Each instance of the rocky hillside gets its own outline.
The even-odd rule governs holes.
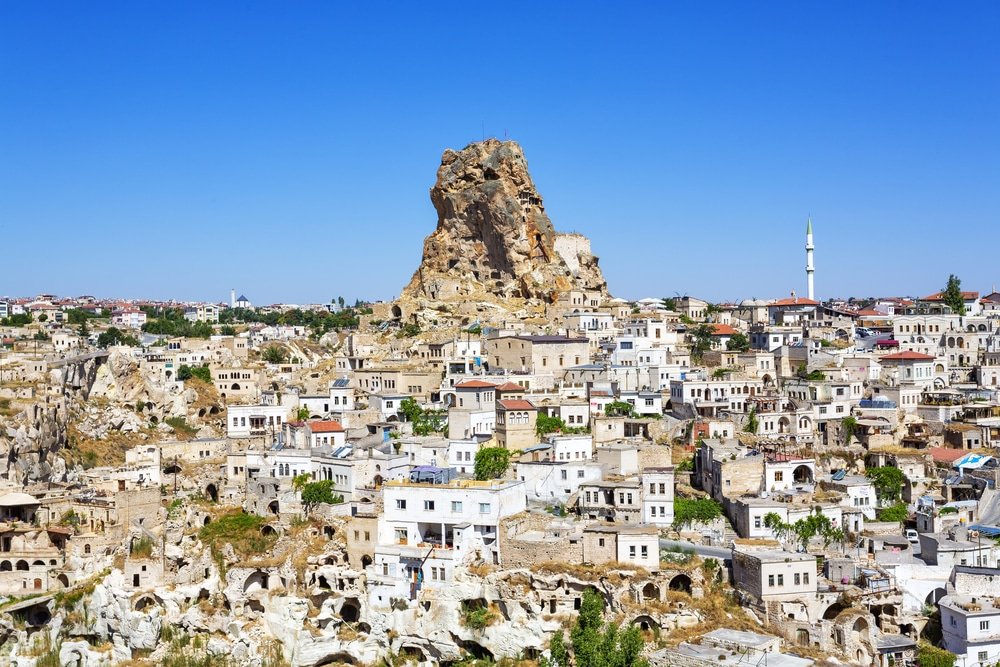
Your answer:
[[[490,139],[469,145],[461,151],[445,150],[431,197],[438,215],[438,227],[424,242],[422,263],[403,292],[402,300],[441,304],[478,299],[500,301],[512,298],[551,304],[563,293],[576,289],[607,293],[607,287],[596,258],[590,252],[589,240],[577,234],[560,234],[556,232],[528,171],[528,166],[521,147],[515,142]]]

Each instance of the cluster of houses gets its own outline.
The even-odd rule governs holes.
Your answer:
[[[289,522],[304,513],[297,478],[328,482],[339,503],[325,510],[348,521],[347,548],[366,578],[367,605],[387,609],[453,583],[456,569],[481,561],[495,567],[530,567],[551,561],[661,569],[661,539],[685,539],[723,560],[744,605],[785,642],[885,665],[914,660],[918,642],[936,623],[941,645],[973,665],[1000,662],[1000,609],[993,600],[1000,531],[999,465],[993,455],[1000,439],[1000,294],[963,293],[965,313],[953,313],[939,294],[916,299],[880,299],[862,308],[799,297],[716,306],[691,297],[633,302],[570,294],[543,332],[517,321],[409,336],[386,335],[385,322],[401,324],[389,304],[375,304],[373,315],[325,356],[272,365],[254,355],[270,339],[257,329],[203,340],[179,338],[127,351],[146,373],[173,384],[181,366],[207,366],[221,401],[216,436],[183,442],[145,443],[130,451],[123,467],[90,474],[80,489],[14,489],[1,498],[0,583],[5,592],[51,590],[99,566],[114,542],[153,518],[173,474],[187,462],[198,468],[204,497]],[[681,499],[711,498],[722,511],[717,519],[695,521],[678,510]],[[507,452],[508,468],[496,475],[476,475],[477,457],[484,450]],[[45,375],[46,356],[22,347],[20,373]],[[887,468],[903,471],[902,487],[888,493],[868,471]],[[140,328],[141,310],[123,307],[112,314],[115,326]],[[192,318],[215,323],[222,305],[193,305]],[[230,308],[252,306],[234,295]],[[294,341],[301,331],[274,336]]]

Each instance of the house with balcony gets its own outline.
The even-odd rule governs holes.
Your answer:
[[[397,599],[408,602],[417,599],[422,588],[438,589],[451,586],[456,565],[481,561],[496,565],[503,565],[498,538],[499,525],[503,518],[526,511],[525,484],[519,480],[474,481],[453,479],[437,484],[430,480],[444,480],[447,475],[420,477],[429,481],[386,481],[383,486],[384,513],[378,519],[378,535],[373,564],[368,567],[369,603],[375,608],[387,608]]]
[[[285,406],[261,404],[262,405],[231,405],[227,407],[227,437],[234,438],[248,438],[265,437],[274,440],[277,434],[282,432],[283,422],[287,420],[288,410]]]

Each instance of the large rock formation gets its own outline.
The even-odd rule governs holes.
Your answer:
[[[402,294],[403,300],[419,300],[439,305],[451,302],[524,300],[529,302],[554,303],[566,292],[577,290],[607,295],[607,288],[596,257],[590,253],[590,241],[581,235],[557,233],[545,211],[542,200],[533,183],[521,147],[515,142],[490,139],[469,145],[461,151],[446,150],[430,195],[438,214],[438,228],[425,239],[422,262]]]

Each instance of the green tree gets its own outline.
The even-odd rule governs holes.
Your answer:
[[[549,649],[550,657],[544,660],[543,667],[569,667],[569,654],[565,642],[564,632],[561,628],[550,640]]]
[[[310,416],[310,412],[308,407],[302,405],[296,412],[296,420],[301,421],[308,420]]]
[[[332,490],[333,482],[330,480],[323,480],[315,482],[308,482],[301,487],[301,500],[307,511],[319,504],[338,504],[343,502],[343,497],[339,495],[334,495]]]
[[[921,641],[918,650],[918,662],[921,667],[954,667],[956,660],[956,655],[944,649],[936,647],[925,641]]]
[[[43,313],[39,316],[38,321],[43,323],[47,321],[49,316],[45,313]]]
[[[668,297],[661,299],[664,308],[670,311],[676,311],[676,299]]]
[[[227,324],[220,327],[220,334],[224,336],[236,336],[237,330],[231,325]]]
[[[308,473],[302,473],[293,477],[292,485],[294,490],[301,491],[306,485],[312,481],[311,475]]]
[[[614,624],[604,624],[603,619],[604,604],[600,595],[592,588],[584,591],[580,612],[570,634],[573,650],[574,664],[578,667],[644,667],[649,663],[640,657],[644,642],[637,626],[631,626],[624,630]],[[560,656],[567,664],[569,656]]]
[[[746,352],[750,350],[750,342],[747,336],[743,332],[738,332],[731,336],[727,342],[727,350],[733,351]]]
[[[944,289],[941,293],[942,301],[949,306],[954,314],[961,315],[965,315],[965,307],[964,300],[961,289],[961,281],[955,274],[950,274],[946,285]]]
[[[501,478],[507,471],[510,462],[511,452],[505,448],[501,447],[487,447],[479,450],[476,454],[474,468],[474,475],[477,480],[484,481]]]
[[[887,507],[878,511],[877,517],[879,521],[890,522],[896,522],[901,523],[907,520],[909,516],[909,511],[907,507],[904,503],[900,502]]]
[[[712,521],[722,515],[721,505],[712,498],[674,498],[674,527],[681,528],[696,523],[704,523]]]
[[[274,364],[280,364],[287,363],[289,356],[286,349],[277,345],[269,345],[263,352],[262,357],[267,363]]]
[[[543,413],[539,413],[536,422],[536,434],[540,437],[553,432],[561,432],[567,428],[563,420],[554,416],[549,416]]]
[[[88,338],[90,334],[90,330],[86,320],[84,320],[79,324],[78,331],[78,335],[82,338]]]
[[[633,405],[624,401],[612,401],[605,406],[605,415],[611,417],[620,416],[631,417],[635,417],[636,413]]]
[[[691,355],[693,359],[700,362],[703,357],[704,353],[710,350],[712,346],[712,336],[714,332],[714,328],[708,324],[701,324],[689,329],[688,334],[691,339]]]
[[[759,421],[756,415],[756,408],[752,408],[748,415],[747,423],[745,424],[744,428],[744,432],[756,434],[759,429]]]
[[[405,421],[414,422],[418,421],[423,414],[425,412],[414,399],[408,397],[402,400],[398,411],[404,418]]]
[[[845,441],[845,446],[850,446],[852,440],[856,432],[857,426],[858,426],[856,418],[852,416],[847,416],[841,422],[841,426],[844,433]]]
[[[871,479],[880,503],[885,504],[897,501],[901,498],[901,493],[905,480],[905,474],[898,468],[889,466],[870,468],[866,470],[866,476]]]
[[[97,343],[100,348],[105,348],[117,345],[125,345],[134,347],[139,345],[139,341],[132,335],[126,334],[116,327],[109,327],[106,331],[102,332],[98,337]]]
[[[181,365],[178,369],[176,376],[177,381],[185,381],[194,378],[212,385],[211,370],[206,366],[199,366],[193,367],[186,365]]]

